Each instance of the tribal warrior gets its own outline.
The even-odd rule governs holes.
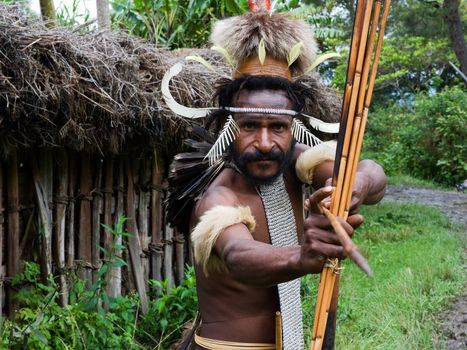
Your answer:
[[[203,162],[206,170],[198,173],[198,177],[181,186],[176,179],[184,173],[177,169],[184,157],[176,158],[171,173],[173,186],[169,203],[169,216],[176,225],[188,226],[193,244],[201,323],[194,335],[195,349],[276,349],[298,350],[304,347],[299,278],[309,273],[320,273],[328,258],[345,258],[343,250],[327,218],[321,214],[320,206],[328,204],[333,188],[327,185],[332,174],[335,149],[333,143],[321,143],[304,125],[316,123],[322,132],[335,127],[316,120],[303,112],[313,98],[310,88],[298,79],[314,59],[315,45],[308,25],[283,14],[268,14],[260,11],[221,21],[215,25],[212,37],[214,43],[233,54],[235,65],[232,80],[219,85],[217,96],[219,108],[208,116],[207,123],[213,124],[218,136]],[[384,193],[386,179],[381,167],[371,160],[361,161],[355,183],[351,214],[342,225],[350,236],[363,219],[356,211],[360,204],[378,203]],[[303,184],[310,184],[314,191],[306,200],[304,213]],[[290,63],[290,50],[299,43],[300,55]],[[192,200],[189,206],[183,192],[188,189]],[[201,149],[205,143],[192,141],[191,146]],[[266,53],[263,57],[261,46]]]

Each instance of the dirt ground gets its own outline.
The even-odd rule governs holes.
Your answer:
[[[393,187],[389,186],[384,201],[408,202],[421,203],[438,208],[456,223],[463,225],[463,232],[467,237],[467,193],[442,191],[429,189],[406,187]],[[440,314],[440,323],[443,334],[441,335],[442,343],[448,350],[467,350],[467,286],[465,286],[463,294],[452,302],[448,310]],[[461,269],[465,272],[467,268],[467,248],[465,248],[464,255],[464,264]]]

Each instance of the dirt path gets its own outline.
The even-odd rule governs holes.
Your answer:
[[[448,216],[454,222],[459,223],[464,225],[464,234],[467,235],[467,193],[449,192],[437,190],[407,187],[390,187],[387,190],[384,201],[408,202],[421,203],[438,208]],[[450,350],[467,350],[467,287],[465,287],[464,293],[453,302],[448,311],[440,313],[442,332],[443,330],[443,345]],[[464,256],[467,263],[467,249]],[[463,269],[467,269],[467,264],[464,263]]]

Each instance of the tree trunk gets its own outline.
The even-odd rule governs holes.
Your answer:
[[[448,26],[453,49],[460,64],[460,68],[463,74],[467,76],[467,47],[466,42],[464,38],[463,31],[463,27],[460,16],[459,11],[460,4],[460,0],[445,0],[443,5],[446,11],[446,19],[448,23]]]
[[[53,0],[39,0],[40,4],[40,8],[42,17],[45,20],[54,20],[56,17],[55,9]]]
[[[109,4],[109,0],[96,0],[97,19],[98,27],[101,30],[105,30],[110,29],[110,25],[111,23],[110,19]]]

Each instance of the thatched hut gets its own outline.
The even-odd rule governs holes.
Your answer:
[[[126,229],[133,234],[124,242],[128,248],[122,253],[118,248],[111,253],[128,260],[128,267],[115,267],[108,280],[108,294],[113,295],[137,288],[145,308],[147,280],[167,278],[173,283],[181,280],[190,249],[183,233],[176,232],[165,224],[163,212],[164,182],[167,166],[175,152],[181,150],[182,140],[191,128],[185,120],[178,118],[165,107],[160,91],[160,82],[168,67],[182,58],[180,52],[172,52],[148,44],[140,39],[116,32],[100,32],[82,33],[68,28],[49,28],[37,19],[24,15],[17,6],[0,5],[0,278],[4,282],[0,288],[0,309],[11,314],[15,307],[12,296],[14,292],[8,281],[22,270],[22,262],[28,260],[39,261],[43,275],[55,274],[60,282],[62,303],[67,304],[67,273],[76,269],[82,277],[93,282],[97,277],[97,270],[108,257],[99,247],[111,252],[122,237],[110,234],[101,224],[111,226],[123,215],[127,216]],[[173,95],[182,104],[196,106],[212,102],[214,75],[196,64],[191,64],[175,81]],[[313,114],[332,121],[338,117],[340,101],[314,77],[310,77],[310,88],[315,89],[318,103],[308,106]],[[205,50],[200,52],[221,70],[226,69],[219,57]]]

